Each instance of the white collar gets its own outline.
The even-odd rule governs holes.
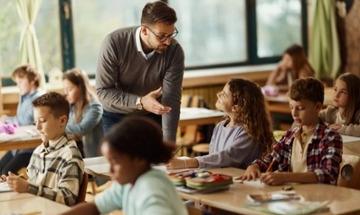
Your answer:
[[[143,50],[140,39],[140,33],[141,27],[139,27],[136,29],[135,38],[136,43],[137,51],[141,53],[143,57],[147,60],[155,54],[155,51],[154,50],[151,52],[147,54],[145,54],[145,52]]]

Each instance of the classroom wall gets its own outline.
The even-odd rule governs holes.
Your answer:
[[[345,70],[346,72],[350,72],[354,74],[360,75],[360,1],[358,0],[354,0],[353,3],[352,7],[349,12],[345,18],[345,39],[346,55]]]

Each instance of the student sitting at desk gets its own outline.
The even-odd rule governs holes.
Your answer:
[[[65,133],[65,129],[68,118],[69,110],[69,104],[63,96],[57,93],[54,92],[43,95],[33,101],[34,109],[34,115],[36,126],[39,131],[43,143],[35,149],[27,169],[28,181],[19,176],[10,173],[7,178],[7,182],[12,189],[17,192],[22,193],[26,192],[44,197],[54,201],[68,205],[74,205],[76,202],[83,176],[84,170],[84,164],[79,150],[76,145],[75,141],[69,139]]]
[[[12,123],[20,125],[20,126],[31,125],[34,123],[33,111],[33,107],[32,102],[37,98],[43,94],[38,88],[40,84],[40,77],[38,72],[34,68],[29,65],[24,65],[15,69],[13,73],[12,72],[12,77],[16,83],[19,90],[19,102],[17,108],[17,112],[15,117],[9,117],[3,116],[1,121],[3,121],[6,123]],[[10,171],[15,173],[22,168],[27,166],[29,162],[33,149],[25,149],[23,150],[16,150],[10,151],[5,154],[0,161],[0,175],[6,174]]]
[[[279,142],[273,146],[273,150],[261,159],[256,160],[253,164],[248,167],[240,179],[245,180],[251,180],[259,177],[262,182],[271,185],[278,185],[291,182],[300,183],[317,183],[336,184],[339,172],[340,165],[342,158],[342,140],[340,135],[335,131],[326,126],[318,117],[319,112],[322,107],[324,99],[324,88],[321,82],[312,78],[296,80],[290,90],[290,107],[294,123],[293,127],[289,129]],[[260,174],[262,172],[266,173]]]
[[[338,77],[335,83],[334,92],[333,105],[329,105],[326,110],[321,111],[319,117],[325,122],[329,124],[329,127],[336,130],[341,134],[353,136],[360,136],[360,78],[356,75],[349,73],[345,73]]]
[[[250,81],[241,79],[232,79],[225,85],[223,90],[217,94],[218,99],[216,103],[217,108],[225,113],[226,119],[216,125],[211,140],[209,149],[209,155],[201,156],[194,158],[185,158],[181,159],[177,158],[172,159],[168,166],[169,169],[198,167],[203,168],[228,167],[230,166],[242,168],[245,168],[264,153],[268,151],[273,140],[269,117],[266,111],[264,98],[259,87],[254,83]]]
[[[106,135],[101,148],[104,155],[108,160],[110,164],[110,173],[113,180],[112,186],[96,197],[94,202],[80,204],[64,214],[70,215],[85,214],[106,214],[116,210],[122,210],[124,214],[137,215],[174,214],[179,215],[183,215],[187,214],[185,207],[174,188],[174,186],[163,172],[152,168],[151,165],[166,162],[172,157],[173,149],[173,145],[163,143],[163,137],[160,126],[151,120],[141,117],[127,117],[113,127]]]
[[[101,122],[103,111],[102,106],[98,100],[96,94],[90,87],[88,78],[84,72],[79,69],[73,69],[66,72],[63,77],[63,81],[66,98],[70,104],[70,109],[69,120],[66,127],[66,133],[74,136],[77,141],[79,149],[84,151],[84,157],[92,157],[99,156],[99,142],[103,135]]]
[[[293,81],[302,78],[310,77],[314,76],[314,71],[307,59],[304,49],[300,46],[295,44],[286,49],[283,54],[282,59],[276,69],[270,75],[267,81],[266,86],[276,86],[280,90],[287,91],[291,85]]]

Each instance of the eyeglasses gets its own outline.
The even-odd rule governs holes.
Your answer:
[[[145,27],[149,29],[149,31],[153,33],[160,42],[165,42],[166,40],[175,38],[177,36],[178,32],[177,28],[175,28],[175,30],[172,34],[165,36],[167,35],[160,35],[154,32],[150,27],[146,26]]]

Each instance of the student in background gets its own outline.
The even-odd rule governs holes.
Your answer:
[[[17,192],[22,193],[26,192],[44,197],[54,201],[68,205],[74,205],[76,202],[80,185],[82,181],[84,170],[84,164],[79,150],[76,145],[75,141],[69,139],[65,134],[65,128],[68,120],[69,108],[69,104],[63,96],[57,93],[53,92],[42,95],[33,101],[34,109],[34,116],[37,128],[41,136],[42,142],[34,151],[27,169],[28,180],[23,179],[22,177],[12,174],[7,177],[7,182],[12,189]]]
[[[342,156],[342,140],[340,135],[335,131],[327,126],[317,117],[322,107],[324,99],[324,88],[321,82],[312,78],[296,80],[291,87],[290,92],[290,105],[291,111],[294,121],[293,127],[289,129],[283,137],[273,148],[272,152],[262,158],[257,160],[245,170],[245,173],[239,178],[243,180],[250,180],[258,178],[265,183],[271,185],[278,185],[291,182],[300,183],[323,183],[336,185]]]
[[[122,210],[124,214],[141,214],[145,215],[160,214],[173,214],[182,215],[187,214],[185,207],[174,188],[174,186],[163,172],[152,168],[151,165],[166,162],[172,157],[173,149],[173,145],[164,143],[160,126],[151,120],[143,117],[130,117],[124,119],[118,124],[117,124],[106,134],[101,148],[104,155],[108,160],[110,164],[110,173],[113,181],[112,186],[100,194],[96,196],[94,202],[80,204],[64,214],[106,214],[116,210]]]
[[[209,155],[201,156],[194,158],[181,159],[177,158],[172,159],[168,166],[169,169],[197,167],[204,168],[226,167],[231,166],[245,168],[264,153],[268,151],[273,141],[273,139],[269,117],[266,111],[264,98],[259,87],[254,83],[250,81],[241,79],[231,79],[224,87],[222,91],[217,94],[218,99],[215,106],[226,114],[226,119],[217,124],[214,130],[210,144],[209,151]]]
[[[32,102],[37,98],[43,94],[39,89],[40,82],[40,78],[39,74],[32,66],[28,65],[22,65],[14,70],[12,74],[12,78],[16,83],[19,90],[19,102],[17,108],[17,112],[15,117],[11,117],[3,116],[1,121],[8,123],[12,123],[17,124],[21,126],[31,125],[34,123],[33,108]],[[27,166],[29,162],[33,149],[26,149],[24,150],[16,150],[10,151],[5,154],[0,161],[0,174],[8,174],[9,171],[15,173],[22,168]]]
[[[70,109],[69,120],[66,129],[66,133],[74,137],[77,141],[79,148],[83,146],[85,157],[93,157],[99,155],[99,143],[103,135],[102,124],[102,117],[103,111],[101,103],[98,100],[95,92],[90,86],[87,75],[81,70],[75,68],[66,72],[63,77],[63,81],[66,98],[70,104]]]
[[[282,59],[275,70],[271,73],[267,81],[266,85],[274,86],[278,87],[279,90],[283,90],[287,91],[291,85],[293,81],[302,78],[310,77],[314,76],[314,71],[307,59],[304,49],[300,46],[295,44],[286,49],[283,54]]]
[[[341,134],[355,136],[360,136],[360,78],[356,75],[349,73],[344,73],[337,78],[334,88],[334,92],[333,105],[331,105],[324,110],[320,112],[320,117],[324,122],[328,123],[330,128],[337,130]]]

